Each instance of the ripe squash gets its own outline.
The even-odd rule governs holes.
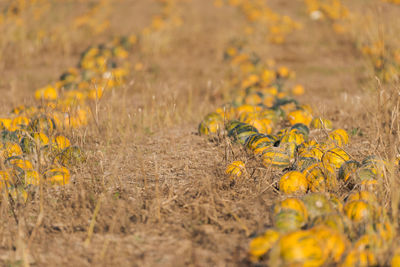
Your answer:
[[[352,249],[346,256],[339,266],[342,267],[352,267],[356,266],[363,267],[373,266],[377,266],[378,263],[376,258],[374,254],[369,250],[363,249],[365,250]]]
[[[289,194],[303,194],[307,192],[308,188],[308,183],[306,178],[301,172],[295,171],[290,171],[283,175],[280,180],[279,185],[279,189],[282,193]]]
[[[374,219],[375,215],[375,212],[373,206],[367,202],[363,200],[352,200],[354,201],[347,202],[344,207],[344,211],[347,217],[355,223],[366,222],[370,222]]]
[[[283,233],[285,233],[299,229],[307,223],[307,222],[304,217],[301,213],[295,210],[291,210],[287,209],[289,210],[283,210],[276,214],[274,214],[273,221],[275,229]]]
[[[225,173],[232,179],[238,178],[242,176],[242,174],[246,172],[246,170],[245,165],[243,161],[234,161],[226,167]]]
[[[303,230],[299,230],[287,234],[281,237],[278,244],[279,255],[281,266],[321,266],[325,263],[326,259],[322,244],[319,241],[316,237],[311,231]],[[277,266],[273,262],[271,262],[271,266]]]
[[[316,129],[319,129],[332,130],[333,126],[333,122],[327,119],[321,118],[314,118],[311,124],[312,127]]]
[[[276,204],[275,205],[273,210],[274,216],[282,211],[290,210],[294,210],[298,212],[303,216],[305,221],[307,221],[308,217],[308,213],[306,208],[303,202],[298,198],[285,198],[287,199],[281,201]]]
[[[334,212],[334,209],[332,205],[328,199],[324,194],[320,193],[310,193],[303,196],[302,199],[307,209],[310,219],[313,219],[318,216],[332,212]]]
[[[302,110],[296,110],[288,113],[287,118],[287,119],[291,125],[294,125],[298,123],[301,123],[307,126],[309,126],[312,120],[312,116],[308,111]]]
[[[287,168],[290,164],[290,157],[286,151],[287,150],[277,147],[271,147],[264,151],[263,151],[262,155],[263,165],[266,167]]]
[[[264,234],[251,240],[251,241],[249,245],[249,251],[250,259],[252,262],[256,262],[263,256],[269,252],[269,251],[276,243],[279,240],[280,234],[278,231],[272,229],[268,229]]]
[[[350,246],[350,241],[346,238],[344,234],[334,229],[327,226],[322,225],[318,225],[310,229],[310,230],[315,236],[319,240],[320,244],[323,244],[323,251],[325,254],[324,258],[327,258],[326,262],[333,263],[338,263],[347,250]]]
[[[332,142],[336,145],[340,147],[341,147],[348,144],[349,142],[349,137],[347,133],[344,129],[337,129],[329,133],[328,138],[328,140]]]
[[[325,167],[330,166],[334,168],[339,169],[343,163],[344,163],[350,159],[350,156],[342,149],[338,147],[326,151],[322,157],[322,161]]]

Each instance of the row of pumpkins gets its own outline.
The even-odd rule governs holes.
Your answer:
[[[127,57],[139,40],[135,34],[130,36],[117,38],[108,43],[89,47],[82,55],[77,66],[69,69],[60,76],[59,80],[35,91],[34,96],[37,104],[30,106],[21,105],[13,109],[8,116],[0,118],[0,190],[10,196],[16,201],[27,201],[29,189],[33,189],[42,183],[50,185],[65,185],[70,182],[71,172],[74,167],[85,160],[84,154],[78,146],[74,146],[66,136],[72,130],[86,126],[92,116],[90,107],[96,103],[106,92],[117,88],[126,83],[126,77],[129,71]],[[169,1],[159,1],[166,9],[170,6]],[[149,31],[159,31],[152,27]]]
[[[241,0],[214,0],[214,6],[221,7],[224,5],[229,5],[238,8],[240,12],[244,15],[249,24],[244,30],[245,34],[252,35],[256,32],[260,32],[269,43],[280,44],[285,43],[287,36],[296,31],[301,29],[302,25],[288,16],[279,14],[273,11],[268,4],[267,1]]]
[[[210,137],[219,136],[226,136],[246,149],[249,161],[255,159],[267,169],[281,170],[281,175],[275,181],[276,187],[281,194],[272,209],[272,225],[265,232],[251,240],[249,246],[249,260],[255,263],[266,263],[270,266],[368,266],[385,265],[400,266],[400,251],[394,251],[392,247],[396,232],[386,209],[379,204],[377,193],[383,183],[391,163],[373,155],[357,161],[344,149],[349,143],[349,135],[345,129],[333,129],[333,123],[329,120],[313,116],[312,108],[297,101],[295,97],[304,93],[304,88],[299,85],[287,89],[285,82],[295,76],[288,68],[278,68],[269,62],[264,62],[254,53],[245,51],[240,43],[232,42],[225,51],[225,58],[233,72],[229,84],[233,89],[232,102],[208,114],[199,125],[199,133]],[[225,172],[232,180],[243,179],[249,176],[249,171],[244,161],[238,159],[227,166]]]

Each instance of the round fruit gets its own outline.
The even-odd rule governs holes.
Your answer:
[[[347,202],[344,207],[344,211],[347,217],[356,223],[363,222],[367,222],[371,221],[374,217],[374,208],[368,202],[361,200],[353,200],[355,201]]]
[[[307,220],[308,218],[308,213],[306,208],[304,204],[301,199],[295,198],[288,198],[284,200],[277,203],[274,207],[274,213],[275,215],[281,212],[281,211],[292,210],[299,212],[304,218],[304,220]]]
[[[327,119],[320,118],[316,118],[312,120],[311,126],[316,129],[320,129],[331,130],[333,128],[332,125],[332,121],[331,121]]]
[[[329,213],[334,211],[334,209],[332,205],[325,195],[321,193],[310,193],[302,197],[303,202],[305,205],[307,209],[310,218],[312,219],[316,217],[324,214]]]
[[[334,142],[336,145],[340,147],[349,143],[349,137],[347,133],[344,129],[338,129],[331,132],[328,137],[330,141]]]
[[[312,228],[310,230],[315,236],[315,237],[319,239],[320,243],[323,244],[323,251],[326,255],[330,262],[338,263],[344,254],[346,250],[350,245],[349,240],[342,234],[338,231],[331,228],[323,225],[319,225]]]
[[[282,176],[279,183],[279,190],[284,193],[287,194],[294,194],[292,193],[300,194],[298,193],[303,194],[307,192],[308,188],[308,183],[306,178],[301,172],[295,171],[290,171]]]
[[[289,113],[288,112],[287,118],[290,124],[293,125],[298,124],[296,123],[301,123],[307,126],[309,126],[312,120],[312,116],[308,111],[302,110],[296,110]]]
[[[286,151],[285,149],[274,147],[270,147],[262,152],[263,165],[266,167],[272,167],[285,168],[289,166],[290,164],[290,157]]]
[[[232,179],[238,178],[242,176],[242,174],[246,171],[244,162],[242,161],[234,161],[226,167],[225,173]]]
[[[329,149],[331,150],[326,151],[322,157],[322,161],[325,166],[331,166],[337,169],[339,169],[343,163],[349,160],[351,158],[350,157],[343,149],[336,147],[338,148]]]
[[[323,246],[316,237],[311,231],[299,230],[300,231],[295,231],[284,236],[282,236],[279,242],[279,254],[284,266],[319,266],[323,265],[326,259],[323,250]]]
[[[357,191],[359,192],[354,192],[352,193],[348,196],[346,201],[349,202],[357,200],[362,200],[372,205],[376,205],[378,204],[376,196],[372,192],[366,191]]]
[[[287,232],[299,229],[303,226],[304,226],[307,221],[305,220],[304,215],[299,212],[295,210],[284,210],[274,215],[274,227],[281,232]]]
[[[343,261],[339,266],[342,267],[352,267],[356,266],[360,267],[377,266],[377,261],[375,256],[372,252],[368,250],[364,250],[352,249],[347,255]]]
[[[278,240],[280,236],[279,232],[272,229],[268,229],[263,235],[255,238],[251,240],[249,247],[249,249],[250,259],[254,262],[258,261],[263,255],[267,254],[269,250],[273,247]]]

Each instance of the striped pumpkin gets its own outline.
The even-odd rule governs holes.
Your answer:
[[[286,168],[290,166],[290,157],[284,149],[277,147],[271,147],[263,152],[262,155],[263,164],[265,167],[269,167]]]

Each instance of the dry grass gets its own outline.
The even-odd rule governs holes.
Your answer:
[[[7,266],[21,266],[29,264],[36,266],[187,266],[224,266],[247,265],[246,256],[249,237],[271,225],[270,210],[272,205],[280,196],[274,186],[274,178],[280,174],[249,163],[255,172],[234,184],[222,173],[226,163],[237,157],[250,160],[246,153],[226,140],[219,142],[211,141],[197,135],[197,124],[205,114],[222,104],[228,94],[225,81],[228,71],[222,62],[222,52],[228,42],[243,29],[244,19],[232,8],[215,9],[210,1],[195,0],[184,4],[184,26],[146,39],[141,48],[132,55],[130,62],[143,62],[145,70],[133,72],[127,85],[106,95],[97,105],[98,113],[87,128],[69,133],[70,137],[87,152],[87,163],[75,167],[73,181],[70,185],[59,188],[44,188],[43,221],[37,227],[40,200],[39,192],[35,192],[26,204],[13,205],[3,200],[0,207],[0,264]],[[375,152],[390,159],[396,155],[399,144],[399,84],[380,85],[371,73],[369,64],[357,50],[353,36],[333,36],[329,26],[310,21],[302,10],[302,1],[271,1],[274,8],[280,8],[303,23],[304,29],[290,37],[287,43],[281,46],[265,45],[250,39],[247,45],[266,58],[273,58],[280,64],[289,66],[297,72],[296,80],[307,88],[307,94],[299,100],[312,104],[317,113],[334,121],[335,126],[344,128],[353,134],[349,152],[357,159]],[[87,45],[97,43],[113,36],[139,30],[149,23],[150,14],[157,14],[159,7],[145,0],[135,1],[116,1],[110,16],[110,28],[97,36],[86,36],[87,32],[63,32],[58,42],[36,47],[28,37],[18,44],[14,53],[10,53],[10,47],[1,47],[2,71],[0,111],[5,115],[15,104],[32,103],[32,90],[56,79],[65,68],[76,64],[79,54]],[[398,220],[399,193],[392,191],[398,185],[397,171],[392,169],[381,197],[391,209],[394,220]],[[80,1],[71,1],[71,12],[78,6],[84,10]],[[70,12],[65,11],[65,17],[71,16]],[[61,6],[56,6],[54,12],[58,12]]]

